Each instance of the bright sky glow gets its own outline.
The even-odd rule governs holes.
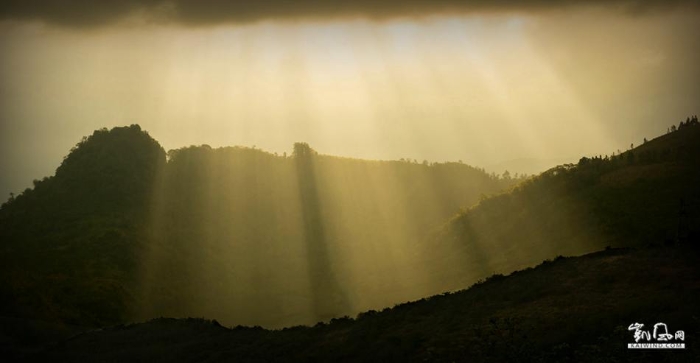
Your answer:
[[[322,22],[268,21],[250,24],[195,28],[161,25],[118,25],[95,29],[62,29],[38,23],[0,23],[0,59],[1,193],[17,192],[30,185],[32,179],[50,175],[63,157],[79,139],[98,128],[138,123],[168,149],[194,144],[255,146],[275,152],[290,152],[292,143],[305,140],[322,153],[373,159],[463,160],[471,165],[488,166],[518,158],[574,160],[583,155],[609,153],[658,134],[696,109],[700,86],[696,84],[699,38],[693,34],[699,14],[676,11],[637,16],[571,10],[543,14],[446,16],[389,19],[385,21],[345,20]]]

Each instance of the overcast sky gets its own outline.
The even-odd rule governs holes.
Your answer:
[[[256,146],[273,152],[290,152],[293,142],[306,141],[322,153],[374,159],[460,160],[481,167],[521,158],[556,160],[612,152],[665,132],[669,126],[700,110],[700,6],[698,1],[381,1],[201,1],[44,1],[4,1],[0,6],[0,200],[31,185],[31,180],[51,175],[72,146],[95,129],[138,123],[167,149],[195,144]]]

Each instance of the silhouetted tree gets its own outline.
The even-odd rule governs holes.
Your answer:
[[[300,158],[310,156],[311,154],[311,150],[312,150],[308,144],[304,142],[298,142],[293,144],[293,152],[292,156],[296,158]]]

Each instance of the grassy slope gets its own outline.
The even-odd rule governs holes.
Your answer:
[[[158,319],[142,324],[115,327],[80,335],[52,347],[33,358],[63,361],[299,361],[523,361],[629,361],[643,359],[666,361],[697,361],[700,357],[697,341],[700,312],[700,271],[696,268],[699,251],[684,247],[612,249],[580,257],[558,259],[503,277],[495,277],[459,292],[436,296],[381,311],[361,314],[357,319],[337,319],[328,324],[271,331],[258,328],[224,328],[215,323],[197,319]],[[628,351],[625,345],[633,340],[627,327],[635,321],[650,327],[657,322],[666,322],[671,331],[685,330],[688,348],[684,351]]]

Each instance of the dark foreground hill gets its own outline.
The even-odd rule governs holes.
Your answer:
[[[686,247],[658,247],[641,249],[612,249],[575,258],[559,258],[505,277],[495,276],[466,290],[403,304],[379,312],[371,311],[359,315],[356,319],[344,318],[311,327],[297,327],[274,331],[249,327],[224,328],[214,321],[195,319],[158,319],[140,324],[112,327],[84,333],[51,345],[29,347],[23,358],[42,361],[167,362],[221,361],[260,362],[284,361],[295,362],[359,362],[364,361],[435,362],[619,362],[630,361],[687,362],[700,360],[700,271],[697,267],[699,252]],[[627,344],[634,342],[630,324],[641,322],[650,333],[657,322],[664,322],[672,334],[679,330],[685,331],[686,350],[639,351],[627,349]]]

